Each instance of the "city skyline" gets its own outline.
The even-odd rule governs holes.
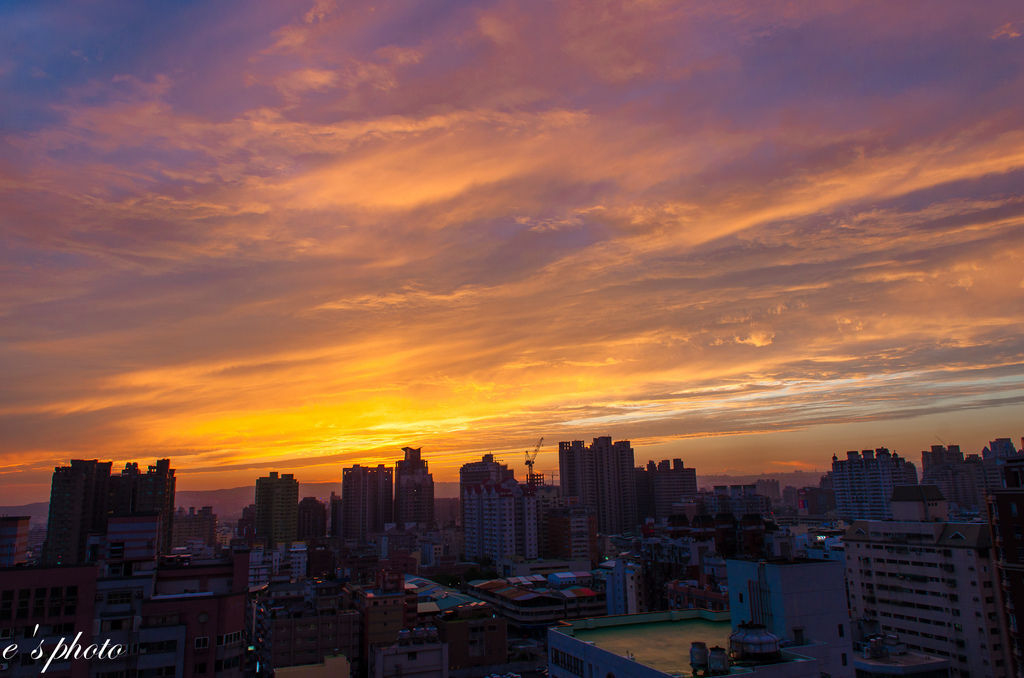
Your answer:
[[[679,457],[702,474],[826,470],[833,453],[884,446],[911,460],[938,441],[975,453],[997,436],[1020,440],[1020,406],[1024,399],[1024,321],[1024,20],[1016,3],[929,3],[927,10],[865,3],[797,5],[545,4],[345,5],[322,1],[301,3],[144,5],[12,2],[1,9],[0,110],[1,314],[0,484],[10,505],[46,497],[54,467],[75,459],[172,458],[179,489],[236,488],[277,469],[308,481],[339,481],[342,466],[392,464],[403,445],[422,449],[437,482],[455,481],[461,465],[491,451],[517,469],[535,440],[631,440],[638,463]],[[557,468],[556,445],[542,447],[537,470]]]

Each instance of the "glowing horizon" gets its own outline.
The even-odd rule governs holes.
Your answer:
[[[47,495],[52,468],[74,457],[147,461],[170,456],[183,489],[241,486],[274,469],[308,482],[339,479],[342,464],[394,462],[403,446],[422,447],[436,480],[454,480],[460,464],[493,450],[519,469],[521,452],[545,436],[538,469],[557,468],[557,441],[606,435],[632,441],[639,460],[680,457],[703,473],[826,468],[834,452],[885,445],[911,458],[941,439],[975,453],[990,439],[1024,434],[1024,18],[1015,2],[929,3],[927,8],[868,3],[702,4],[657,2],[371,4],[312,1],[304,3],[8,3],[1,11],[0,212],[3,216],[0,357],[0,484],[13,504]]]

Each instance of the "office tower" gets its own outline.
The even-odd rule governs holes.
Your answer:
[[[637,479],[636,490],[639,518],[653,518],[657,520],[664,520],[674,513],[671,505],[695,498],[697,491],[696,471],[692,468],[686,468],[681,459],[674,459],[657,462],[649,461],[646,468],[637,468],[634,475]]]
[[[109,503],[108,507],[111,515],[125,516],[129,515],[155,513],[160,517],[161,527],[156,547],[159,553],[168,553],[173,539],[173,519],[175,508],[175,494],[176,480],[169,459],[159,459],[155,465],[150,465],[146,473],[141,473],[137,462],[128,463],[119,475],[112,475],[110,479]]]
[[[584,447],[582,441],[559,442],[559,470],[562,493],[565,498],[576,497],[580,504],[593,508],[597,513],[599,531],[604,534],[615,534],[633,530],[637,524],[637,503],[634,452],[628,440],[613,442],[608,436],[595,438],[590,446]]]
[[[1024,459],[1009,459],[1003,468],[1005,488],[993,491],[988,498],[988,512],[990,528],[995,546],[997,577],[1000,583],[999,592],[1001,597],[1007,640],[1014,665],[1014,676],[1024,675],[1024,641],[1021,630],[1021,616],[1024,612],[1024,532],[1021,527],[1024,516]]]
[[[832,471],[838,516],[847,521],[860,519],[883,520],[892,518],[889,502],[895,486],[918,484],[916,470],[913,464],[884,448],[860,451],[848,451],[846,460],[839,460],[834,454]]]
[[[42,561],[44,565],[73,565],[85,562],[86,544],[89,533],[102,533],[106,531],[108,493],[110,477],[111,462],[99,462],[95,460],[72,460],[70,466],[56,467],[52,477],[51,492],[48,514],[47,537],[44,545]]]
[[[421,527],[430,527],[434,522],[434,485],[432,476],[429,472],[427,462],[421,459],[421,448],[403,447],[405,458],[396,463],[394,474],[394,521],[401,526],[412,522]]]
[[[489,482],[500,483],[506,480],[514,478],[514,471],[507,466],[495,460],[493,454],[485,454],[479,462],[471,462],[463,465],[460,469],[460,500],[462,504],[462,526],[467,524],[465,504],[465,492],[468,487]]]
[[[297,513],[299,484],[292,474],[283,474],[279,476],[278,472],[270,472],[269,476],[257,479],[255,495],[255,537],[257,541],[272,547],[297,540]]]
[[[342,485],[341,532],[339,536],[345,540],[366,543],[371,535],[382,532],[387,524],[393,522],[392,469],[381,465],[374,468],[357,465],[343,470]]]
[[[835,561],[793,561],[727,560],[727,571],[730,616],[734,629],[743,624],[760,624],[785,643],[793,645],[793,652],[818,659],[822,675],[853,677],[853,653],[842,563]]]
[[[314,539],[319,539],[325,537],[327,532],[327,508],[325,504],[314,497],[306,497],[299,502],[297,520],[297,538],[304,541]]]
[[[28,549],[30,517],[26,516],[2,516],[0,520],[0,567],[11,567],[27,563],[28,558]]]
[[[191,507],[186,511],[183,507],[179,507],[174,514],[173,526],[172,547],[176,548],[186,546],[190,543],[200,542],[208,546],[216,545],[217,516],[213,512],[211,506],[204,506],[197,512],[195,507]]]
[[[463,496],[464,518],[464,544],[466,559],[478,561],[488,559],[493,562],[516,556],[526,559],[538,558],[539,548],[537,508],[537,497],[513,479],[507,479],[501,482],[487,481],[465,487]]]
[[[910,649],[950,661],[953,676],[1009,677],[1010,654],[1000,613],[999,580],[988,524],[943,521],[944,502],[934,486],[901,487],[894,492],[891,505],[895,520],[857,520],[848,528],[844,538],[851,618],[878,626],[882,634],[895,635]]]

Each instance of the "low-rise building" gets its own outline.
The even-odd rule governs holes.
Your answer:
[[[375,647],[371,675],[375,678],[448,678],[449,672],[448,646],[438,638],[437,628],[431,627],[416,627],[403,630],[399,633],[397,641],[390,645]]]
[[[585,586],[570,586],[562,588],[553,588],[549,586],[546,578],[539,575],[504,579],[470,581],[469,591],[472,595],[490,604],[516,629],[525,634],[542,634],[547,627],[563,619],[574,619],[602,615],[606,612],[605,594]]]
[[[505,663],[508,656],[507,621],[496,614],[494,609],[486,603],[479,602],[460,605],[441,612],[436,618],[436,624],[440,640],[448,645],[449,666],[451,670],[488,666]]]

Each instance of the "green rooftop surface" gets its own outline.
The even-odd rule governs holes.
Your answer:
[[[590,642],[605,650],[623,656],[631,652],[636,661],[665,673],[690,675],[689,653],[691,642],[702,641],[710,648],[717,645],[727,649],[731,626],[729,621],[710,621],[702,619],[685,619],[674,621],[657,621],[645,623],[614,625],[602,628],[575,628],[571,634],[582,641]]]

